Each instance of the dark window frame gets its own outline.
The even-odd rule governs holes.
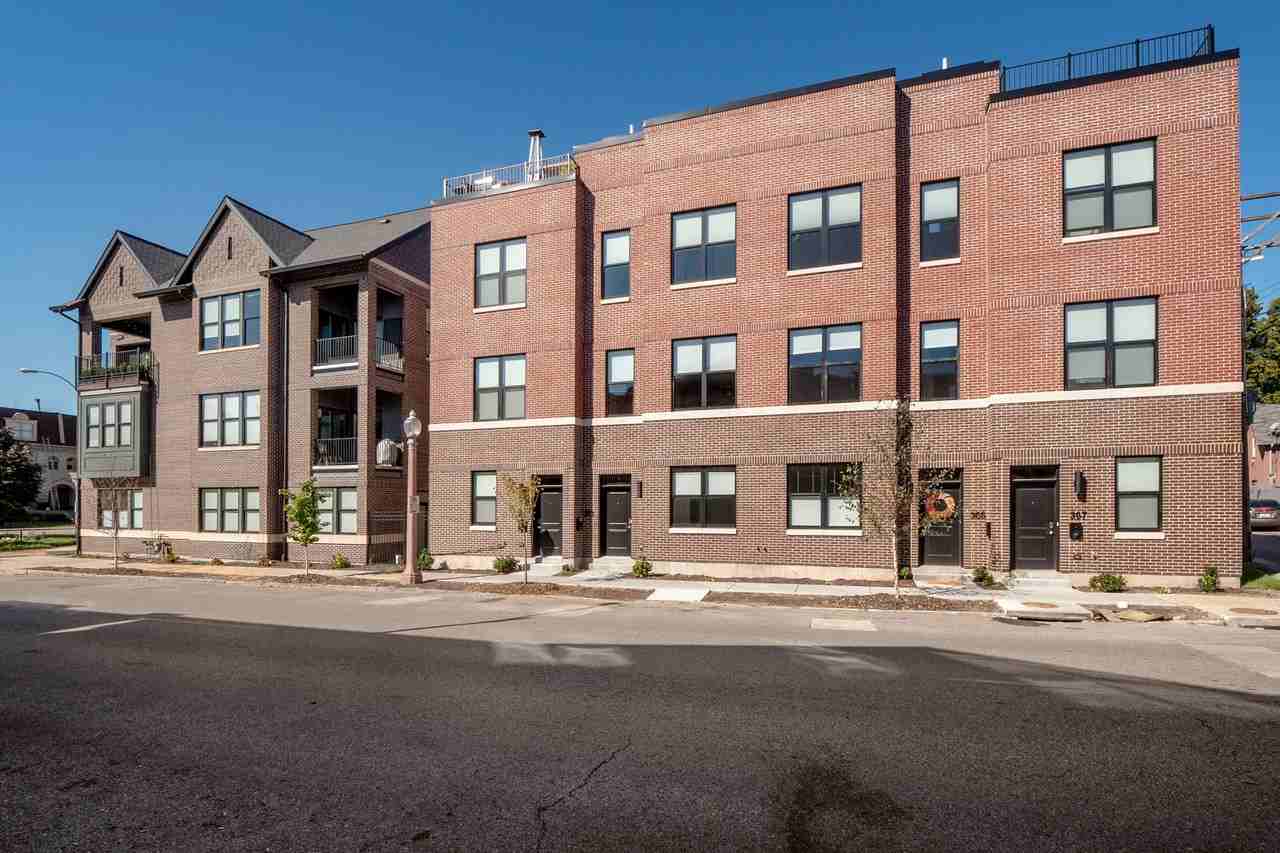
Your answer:
[[[861,183],[855,183],[813,191],[794,193],[789,195],[787,201],[788,231],[788,271],[796,271],[818,269],[829,266],[862,263],[862,243],[863,187]],[[858,189],[858,222],[835,225],[834,228],[852,228],[854,233],[855,257],[850,261],[831,262],[830,223],[830,194]],[[822,199],[822,221],[818,228],[811,228],[795,231],[793,220],[793,202],[799,199],[816,196]],[[820,237],[822,262],[806,266],[797,266],[794,257],[794,238],[799,234],[811,234],[817,232]]]
[[[785,525],[786,529],[801,530],[823,530],[848,531],[861,529],[861,493],[858,498],[859,512],[859,523],[854,525],[834,525],[830,523],[828,499],[832,497],[839,498],[837,478],[841,469],[860,464],[853,462],[837,462],[835,463],[791,463],[786,466],[786,484]],[[801,525],[792,523],[791,502],[794,497],[817,497],[821,499],[821,519],[818,525]],[[822,492],[792,492],[792,470],[801,468],[822,468]]]
[[[473,308],[482,310],[527,305],[528,293],[528,268],[529,264],[527,236],[475,244],[473,256],[474,270]],[[499,268],[496,274],[480,275],[480,255],[482,250],[497,247],[499,258]],[[480,299],[480,284],[482,278],[492,278],[496,276],[498,283],[498,302],[491,305],[482,305]],[[507,268],[507,246],[525,244],[525,266],[519,270]],[[524,275],[524,299],[518,302],[508,299],[508,281],[516,275]]]
[[[1159,384],[1159,325],[1160,321],[1159,298],[1154,296],[1145,296],[1119,299],[1069,303],[1063,306],[1063,341],[1064,345],[1063,376],[1064,389],[1071,390],[1106,388],[1149,387]],[[1114,312],[1116,303],[1152,301],[1154,312],[1154,337],[1148,340],[1115,342]],[[1106,305],[1107,311],[1106,336],[1104,340],[1072,343],[1067,341],[1067,326],[1070,309],[1090,305]],[[1115,384],[1115,352],[1119,350],[1143,348],[1148,346],[1152,347],[1152,382]],[[1095,349],[1101,345],[1104,349],[1104,379],[1101,384],[1071,380],[1069,356],[1072,352]]]
[[[737,499],[737,487],[736,466],[712,465],[708,466],[676,466],[670,468],[668,484],[669,488],[669,527],[676,528],[695,527],[714,530],[731,528],[736,529],[737,523],[736,507]],[[732,472],[734,476],[734,492],[732,496],[732,523],[728,525],[707,523],[707,499],[715,497],[721,498],[729,496],[719,495],[711,496],[708,492],[708,474],[713,472]],[[679,496],[687,498],[691,497],[698,502],[700,521],[677,524],[675,520],[675,502],[677,498],[675,491],[675,480],[677,473],[689,473],[698,471],[700,475],[700,493],[696,496]]]
[[[198,442],[200,447],[248,447],[261,446],[261,390],[247,390],[232,392],[216,392],[198,395],[197,404],[197,417],[199,428]],[[204,409],[205,399],[218,398],[217,411],[218,437],[216,442],[205,442],[204,425],[216,421],[206,418]],[[239,417],[229,420],[225,415],[224,397],[239,397]],[[227,443],[226,438],[226,423],[230,420],[239,422],[241,440],[236,443]],[[259,398],[259,414],[256,418],[247,416],[247,396],[256,394]],[[247,429],[249,421],[257,421],[259,425],[259,441],[253,443],[247,442]]]
[[[261,519],[262,515],[261,492],[257,487],[202,487],[197,490],[197,511],[199,531],[203,532],[262,533]],[[238,507],[234,510],[238,515],[238,526],[236,530],[226,530],[225,515],[227,511],[224,494],[229,492],[238,492]],[[218,495],[217,518],[218,522],[216,529],[206,528],[204,515],[205,511],[204,497],[209,491]],[[247,509],[247,497],[248,493],[255,493],[259,500],[258,508],[253,510]],[[257,530],[249,530],[247,524],[250,513],[257,516]]]
[[[359,504],[358,487],[341,487],[335,486],[317,488],[317,494],[326,496],[330,503],[328,507],[320,505],[318,511],[318,518],[322,520],[327,516],[329,520],[328,530],[321,527],[320,534],[325,535],[352,535],[358,533],[359,519]],[[356,493],[356,509],[342,510],[341,497],[344,492]],[[342,525],[343,516],[351,516],[353,522],[351,530],[343,530]]]
[[[1113,469],[1114,482],[1113,511],[1114,526],[1117,532],[1159,532],[1163,530],[1163,456],[1148,455],[1122,456],[1115,457]],[[1119,487],[1119,470],[1121,462],[1133,462],[1135,461],[1153,461],[1157,462],[1158,488],[1155,492],[1121,491]],[[1154,497],[1156,501],[1156,527],[1146,527],[1120,526],[1120,500],[1122,496],[1137,497]]]
[[[634,415],[635,371],[635,348],[619,348],[605,351],[605,366],[606,370],[605,383],[606,397],[605,401],[606,417]],[[611,372],[612,356],[617,353],[627,353],[631,353],[632,361],[632,379],[627,382],[614,382],[611,378]],[[625,396],[625,405],[620,401],[615,405],[615,397],[611,389],[616,385],[629,385],[629,392]]]
[[[198,316],[196,326],[198,351],[209,352],[224,349],[231,349],[259,345],[261,341],[261,289],[254,289],[232,293],[212,295],[198,299]],[[219,307],[217,344],[206,346],[204,331],[206,325],[214,325],[205,323],[205,304],[217,300]],[[228,322],[240,322],[239,343],[227,344],[226,326]],[[239,301],[239,321],[227,321],[226,316],[226,305],[233,300]],[[253,321],[253,341],[249,340],[250,319]],[[254,304],[254,312],[250,314],[249,307],[250,300]]]
[[[609,300],[629,298],[631,294],[631,277],[630,273],[631,259],[631,229],[626,228],[601,233],[601,299]],[[608,264],[606,248],[607,242],[610,237],[616,237],[623,234],[627,235],[628,241],[627,261],[622,263]],[[618,270],[624,267],[626,268],[626,293],[608,295],[608,282],[609,270]]]
[[[672,411],[687,411],[701,409],[715,409],[734,408],[737,404],[737,366],[738,362],[737,333],[733,334],[674,339],[671,345]],[[677,369],[676,348],[678,344],[694,342],[701,342],[702,352],[702,367],[700,372],[701,404],[697,406],[677,406],[676,383],[678,378]],[[730,371],[709,371],[709,342],[731,338],[734,342],[734,369]],[[734,391],[733,400],[726,404],[708,405],[708,376],[721,374],[733,374]]]
[[[855,394],[850,400],[838,400],[833,402],[853,402],[862,400],[861,376],[862,356],[861,336],[862,326],[860,322],[814,327],[803,327],[788,330],[787,339],[788,376],[787,384],[788,405],[808,405],[831,402],[829,390],[829,369],[832,365],[851,364],[855,366]],[[791,364],[792,357],[791,348],[792,334],[819,331],[823,334],[822,361],[820,365],[822,372],[822,395],[820,400],[796,400],[791,372],[796,367]],[[858,329],[859,339],[859,348],[850,351],[857,353],[852,362],[833,362],[829,360],[831,332],[836,329]]]
[[[86,422],[85,445],[86,449],[98,450],[110,447],[133,447],[134,408],[132,400],[117,400],[86,405]],[[121,406],[129,406],[129,420],[121,421]],[[121,442],[122,426],[128,426],[129,438],[127,442]],[[107,427],[111,428],[112,444],[106,444]],[[97,413],[98,423],[93,425],[93,412]],[[111,422],[107,421],[107,411],[111,411]],[[97,443],[93,443],[96,437]]]
[[[134,530],[143,529],[145,525],[145,502],[144,489],[136,488],[103,490],[102,494],[113,494],[117,496],[111,501],[114,505],[119,499],[120,494],[125,495],[124,508],[114,507],[106,510],[100,506],[98,512],[99,529],[107,529]],[[103,515],[108,512],[112,513],[112,526],[103,525]],[[120,517],[122,513],[128,517],[129,524],[120,525]],[[135,508],[134,503],[135,495],[140,505]]]
[[[1061,160],[1060,175],[1062,189],[1061,212],[1063,238],[1098,234],[1116,233],[1158,226],[1158,137],[1146,137],[1112,144],[1079,148],[1063,151]],[[1148,142],[1152,143],[1152,181],[1121,185],[1119,189],[1130,189],[1149,186],[1151,190],[1151,224],[1117,229],[1114,225],[1114,197],[1117,187],[1112,184],[1112,155],[1115,148]],[[1066,185],[1066,166],[1068,156],[1098,150],[1104,151],[1104,184],[1068,189]],[[1068,228],[1067,207],[1069,198],[1094,194],[1102,192],[1103,202],[1103,224],[1101,228],[1077,228],[1074,232]]]
[[[960,234],[960,222],[961,202],[960,193],[961,181],[959,177],[920,183],[919,213],[920,217],[920,263],[927,263],[935,261],[958,259],[961,257]],[[924,213],[925,195],[926,189],[938,187],[951,184],[955,184],[956,200],[956,216],[941,219],[927,220]],[[934,223],[948,223],[954,221],[955,245],[954,254],[930,254],[926,257],[926,245],[932,241],[927,240],[928,226]]]
[[[475,526],[496,526],[497,487],[497,473],[496,469],[471,470],[471,508],[470,525]],[[476,491],[476,479],[478,475],[490,475],[494,476],[495,492],[494,497],[478,497]],[[491,502],[494,510],[492,522],[482,522],[477,520],[476,509],[480,501]]]
[[[920,401],[949,400],[957,400],[961,398],[960,389],[960,361],[959,357],[960,349],[960,319],[927,321],[919,323],[920,343],[919,347]],[[925,327],[945,324],[955,324],[957,341],[954,356],[947,358],[927,358],[924,342]],[[925,364],[954,363],[955,367],[955,383],[956,391],[955,396],[943,397],[927,396],[925,392],[926,387],[925,378]]]
[[[477,357],[473,358],[473,422],[494,422],[508,420],[521,420],[527,418],[528,406],[527,388],[528,376],[528,360],[527,353],[511,353],[501,355]],[[496,418],[479,418],[479,400],[481,390],[488,391],[497,390],[498,405]],[[506,360],[517,358],[524,359],[525,383],[520,385],[506,385]],[[499,384],[482,389],[479,385],[479,373],[481,362],[497,361]],[[523,389],[524,412],[518,417],[508,417],[506,413],[506,390]]]
[[[673,286],[701,284],[710,281],[719,281],[725,278],[736,278],[737,267],[736,263],[737,229],[736,203],[682,211],[672,213],[670,220],[670,281]],[[708,274],[707,249],[718,246],[733,245],[734,268],[732,275],[713,278]],[[677,247],[675,243],[676,237],[676,218],[700,214],[701,241],[697,246]],[[708,242],[708,219],[710,215],[730,210],[734,213],[734,239],[729,241]],[[700,251],[702,274],[700,278],[676,279],[676,252],[688,252],[695,249]]]
[[[86,449],[99,449],[103,446],[101,429],[102,425],[101,403],[86,404],[85,421],[86,425],[85,442]],[[97,417],[97,424],[93,423],[95,413]]]

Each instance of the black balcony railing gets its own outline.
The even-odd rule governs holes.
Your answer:
[[[316,439],[314,448],[313,461],[313,466],[326,466],[353,465],[357,464],[357,437],[341,437]]]
[[[1215,51],[1213,26],[1146,39],[1138,39],[1134,41],[1004,68],[1001,73],[1001,92],[1011,92],[1064,82],[1070,80],[1128,70],[1201,56],[1212,55]]]
[[[400,343],[385,340],[381,338],[374,338],[376,362],[378,366],[403,373],[404,369],[404,358],[402,348]]]
[[[152,352],[125,352],[117,353],[110,352],[101,354],[85,356],[77,358],[75,372],[78,388],[100,388],[119,387],[134,385],[143,380],[150,380],[156,371],[157,363]]]
[[[357,359],[357,336],[350,336],[319,338],[315,340],[314,366],[320,366],[355,363]]]

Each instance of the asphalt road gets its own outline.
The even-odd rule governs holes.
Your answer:
[[[911,615],[699,605],[614,604],[571,599],[270,587],[184,580],[33,575],[0,577],[0,850],[369,851],[952,850],[1276,850],[1280,829],[1274,797],[1280,778],[1280,633],[1190,625],[1025,625],[960,614]],[[844,620],[841,630],[814,626],[814,617]]]
[[[1267,567],[1267,571],[1273,572],[1280,571],[1280,530],[1253,531],[1251,536],[1254,559]]]

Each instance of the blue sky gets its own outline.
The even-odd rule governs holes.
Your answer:
[[[186,252],[224,192],[302,228],[330,224],[423,205],[437,195],[442,176],[522,160],[529,127],[543,127],[549,155],[621,131],[644,118],[890,66],[904,77],[938,67],[944,55],[954,64],[989,58],[1012,64],[1215,23],[1218,46],[1241,48],[1242,186],[1245,193],[1280,190],[1279,31],[1256,4],[1090,2],[1045,9],[1022,4],[890,3],[641,6],[615,2],[593,6],[449,4],[439,2],[194,4],[195,12],[145,4],[64,3],[24,9],[0,2],[0,305],[9,331],[0,338],[0,404],[72,409],[72,393],[56,379],[16,375],[21,365],[69,373],[75,349],[73,325],[45,310],[77,293],[109,235],[117,227]],[[1246,281],[1280,297],[1280,250],[1247,267]],[[1278,199],[1251,212],[1280,209]]]

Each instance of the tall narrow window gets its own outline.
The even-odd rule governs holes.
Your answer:
[[[523,305],[526,299],[527,245],[524,238],[513,240],[476,245],[476,275],[475,306],[479,308]]]
[[[243,306],[244,324],[243,341],[244,345],[260,344],[260,291],[251,291],[243,294]]]
[[[632,414],[634,406],[634,349],[625,349],[606,352],[606,367],[607,371],[606,384],[606,416],[623,416]]]
[[[142,529],[144,525],[143,511],[144,507],[143,502],[143,490],[131,490],[129,496],[130,518],[130,526],[134,529]]]
[[[602,299],[620,299],[630,296],[630,247],[631,239],[629,230],[604,233],[603,239]]]
[[[730,467],[702,468],[672,468],[671,473],[671,527],[684,527],[734,528],[736,524],[736,469]]]
[[[132,446],[132,428],[133,424],[132,413],[132,404],[127,401],[118,403],[118,414],[119,446]]]
[[[955,258],[960,257],[959,232],[959,179],[921,184],[921,227],[920,258],[922,262]]]
[[[795,270],[860,262],[862,253],[861,224],[861,186],[855,186],[789,196],[789,270]]]
[[[860,524],[858,497],[851,500],[841,495],[842,477],[846,479],[846,486],[850,481],[850,474],[845,471],[853,466],[837,464],[806,465],[789,465],[787,469],[788,503],[787,527],[794,529],[854,529]]]
[[[1117,457],[1116,462],[1116,529],[1122,531],[1155,531],[1161,528],[1162,461],[1160,457]]]
[[[673,398],[672,405],[674,409],[730,407],[736,403],[736,335],[707,338],[679,340],[673,342]]]
[[[1155,139],[1073,151],[1063,154],[1063,215],[1065,236],[1076,236],[1154,226],[1156,220]]]
[[[106,404],[102,406],[103,420],[103,447],[110,447],[116,446],[117,442],[117,433],[116,416],[117,408],[115,404]]]
[[[1071,389],[1106,387],[1129,387],[1155,384],[1157,377],[1157,311],[1155,297],[1104,302],[1082,303],[1065,306],[1065,354],[1066,388]]]
[[[475,384],[474,419],[480,421],[523,419],[525,415],[526,360],[524,354],[475,359]]]
[[[672,283],[676,284],[712,281],[736,277],[736,206],[718,208],[672,215]]]
[[[958,399],[958,320],[921,324],[921,400],[945,400]]]
[[[87,421],[86,431],[87,445],[90,448],[96,448],[101,446],[101,410],[99,405],[90,405],[86,407]]]
[[[491,526],[496,524],[496,471],[474,471],[472,475],[472,506],[471,521],[472,525]]]
[[[790,403],[834,402],[858,400],[860,396],[861,329],[858,324],[820,328],[793,330],[789,336],[789,364],[788,398]]]
[[[260,498],[258,489],[246,489],[243,494],[244,520],[243,528],[245,532],[260,532]]]

